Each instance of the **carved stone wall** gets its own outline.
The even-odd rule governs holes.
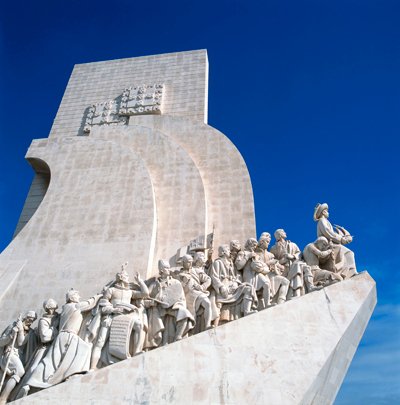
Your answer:
[[[203,50],[192,51],[148,56],[82,64],[75,65],[62,100],[49,136],[53,138],[84,135],[85,113],[90,106],[114,100],[121,96],[125,88],[133,87],[127,100],[130,108],[136,109],[136,103],[132,104],[135,92],[134,88],[147,87],[152,85],[163,86],[162,114],[167,115],[185,117],[194,121],[207,123],[208,71],[207,51]]]
[[[177,250],[215,230],[214,247],[237,237],[243,241],[256,233],[252,189],[247,168],[239,152],[226,136],[202,122],[206,112],[205,93],[208,69],[206,51],[189,52],[90,64],[77,66],[71,78],[49,138],[33,141],[26,157],[31,162],[41,162],[51,180],[48,189],[42,192],[40,202],[32,192],[27,198],[26,207],[36,206],[29,216],[22,214],[16,237],[0,256],[0,277],[8,287],[0,299],[0,328],[5,326],[9,319],[18,315],[20,308],[13,304],[24,301],[26,308],[36,308],[47,295],[63,303],[66,289],[73,287],[79,289],[83,297],[93,294],[93,279],[102,284],[111,280],[122,262],[129,261],[128,271],[131,275],[138,270],[145,279],[157,273],[157,259],[166,258],[175,266]],[[120,113],[122,108],[136,108],[139,95],[150,105],[159,105],[161,114]],[[85,119],[92,108],[90,132],[83,133]],[[241,193],[226,185],[226,180],[234,178]],[[99,77],[99,71],[104,76],[103,83]],[[31,285],[36,285],[30,294]]]

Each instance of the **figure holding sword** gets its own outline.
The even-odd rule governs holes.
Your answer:
[[[19,316],[18,319],[6,328],[0,337],[0,366],[3,373],[0,383],[0,405],[5,404],[11,392],[21,379],[25,372],[24,366],[20,357],[20,350],[28,341],[28,336],[31,326],[38,316],[34,311],[28,311],[24,317]],[[6,375],[11,376],[5,384]]]

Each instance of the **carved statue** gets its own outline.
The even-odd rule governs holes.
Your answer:
[[[205,272],[205,270],[208,258],[207,260],[203,251],[199,251],[194,254],[193,259],[192,268],[196,270],[197,273]]]
[[[143,298],[149,298],[149,290],[139,274],[136,274],[135,281],[140,290],[139,292],[131,289],[129,281],[129,276],[125,269],[128,263],[125,263],[122,267],[121,271],[116,274],[116,281],[114,286],[106,288],[99,303],[99,314],[101,317],[101,325],[93,350],[90,369],[95,369],[98,365],[104,346],[108,342],[107,352],[102,355],[102,363],[107,365],[131,357],[131,349],[134,355],[141,353],[143,349],[147,327],[147,319],[144,321],[145,311],[144,307],[141,303]],[[132,300],[137,300],[138,306],[132,304]],[[131,346],[131,333],[133,337],[133,349]]]
[[[305,248],[303,252],[303,257],[307,265],[310,266],[314,279],[314,284],[325,286],[330,284],[333,282],[343,280],[339,273],[337,273],[327,270],[320,268],[329,260],[331,260],[332,251],[332,247],[329,241],[324,237],[320,235],[315,242],[308,244]]]
[[[15,386],[18,384],[25,373],[25,363],[21,357],[23,348],[28,344],[32,323],[36,320],[37,316],[34,311],[28,311],[25,316],[21,319],[21,317],[6,328],[0,336],[0,367],[3,373],[2,373],[0,385],[0,403],[1,405],[5,404]],[[5,384],[4,383],[7,375],[9,378]]]
[[[314,211],[314,221],[318,221],[317,228],[317,235],[318,237],[322,236],[332,243],[333,250],[331,260],[327,261],[324,268],[340,274],[344,278],[349,278],[356,274],[357,274],[356,266],[353,252],[343,245],[351,243],[353,238],[347,230],[341,226],[335,225],[335,230],[329,220],[328,204],[324,203],[322,204],[317,204]]]
[[[298,246],[294,243],[286,239],[287,237],[286,232],[282,229],[277,229],[274,234],[276,242],[270,251],[275,257],[284,268],[283,275],[288,279],[290,283],[289,287],[288,298],[300,296],[305,293],[304,288],[304,283],[307,287],[307,291],[310,292],[319,289],[313,285],[313,275],[310,269],[301,258],[301,252]]]
[[[289,280],[281,274],[285,271],[285,267],[279,263],[279,262],[271,252],[268,252],[268,247],[270,243],[271,239],[271,235],[269,233],[265,232],[259,240],[255,251],[258,255],[258,259],[266,265],[262,271],[266,271],[267,277],[268,275],[270,281],[271,295],[271,300],[275,299],[277,304],[280,304],[286,301],[286,299],[289,287]]]
[[[209,329],[211,328],[211,323],[215,318],[213,315],[212,306],[209,297],[210,294],[208,289],[211,285],[211,278],[204,272],[204,268],[206,261],[205,256],[203,252],[196,252],[196,267],[193,267],[193,259],[191,255],[184,255],[182,258],[182,265],[183,267],[179,275],[185,294],[187,308],[191,313],[196,322],[196,332]],[[202,315],[199,320],[197,319],[201,311]],[[199,328],[197,327],[198,320],[201,324]]]
[[[216,327],[220,321],[229,321],[257,312],[254,308],[257,304],[257,299],[254,288],[249,283],[243,283],[234,266],[230,258],[231,253],[228,245],[223,245],[218,248],[219,257],[214,261],[211,274],[212,284],[215,298],[219,311],[219,315],[215,323]]]
[[[40,362],[49,349],[58,332],[59,315],[56,311],[59,306],[55,300],[51,298],[43,302],[43,308],[45,312],[39,320],[36,332],[38,336],[39,340],[36,350],[29,363],[26,367],[27,371],[24,376],[19,385],[21,387],[17,393],[15,399],[21,398],[27,395],[30,390],[30,378]]]
[[[82,314],[94,308],[101,296],[100,294],[81,302],[79,292],[71,288],[66,294],[66,304],[64,304],[60,315],[59,328],[59,332],[46,354],[33,372],[29,380],[30,387],[41,388],[46,388],[59,383],[71,376],[75,374],[86,372],[89,370],[92,347],[90,343],[85,342],[79,335],[82,324],[83,318]]]
[[[164,260],[159,260],[158,264],[159,272],[159,277],[154,279],[150,284],[149,288],[150,294],[150,300],[147,300],[149,325],[145,348],[149,349],[177,341],[181,340],[194,326],[194,318],[189,310],[187,309],[184,291],[180,282],[170,276],[170,266],[168,261]]]
[[[237,256],[235,263],[238,270],[243,270],[243,281],[252,285],[256,292],[262,292],[262,297],[263,301],[262,308],[269,307],[271,304],[271,289],[270,280],[268,276],[269,268],[260,259],[257,253],[255,253],[258,243],[256,239],[250,237],[245,244],[244,251],[240,251]]]
[[[231,240],[230,243],[229,247],[230,249],[230,258],[233,264],[235,265],[235,262],[238,255],[241,250],[242,252],[242,247],[240,242],[237,240]]]
[[[144,282],[137,273],[130,284],[125,262],[115,279],[103,288],[103,293],[81,302],[78,291],[71,289],[66,293],[66,302],[59,315],[56,311],[59,305],[51,298],[43,303],[44,315],[40,318],[36,330],[31,327],[37,316],[32,310],[7,327],[0,337],[0,405],[9,400],[19,399],[34,391],[60,383],[71,376],[122,360],[142,352],[183,339],[190,333],[196,333],[235,319],[257,312],[257,308],[263,308],[282,303],[288,298],[296,297],[357,274],[353,252],[344,246],[352,241],[352,236],[342,227],[329,223],[328,204],[317,204],[314,213],[314,220],[318,222],[317,230],[318,239],[307,245],[302,253],[296,244],[288,240],[284,229],[277,229],[274,233],[276,244],[268,251],[272,236],[267,232],[262,233],[259,240],[252,238],[247,240],[243,250],[239,241],[233,239],[229,245],[221,245],[218,250],[219,257],[212,262],[212,242],[207,260],[203,251],[198,250],[193,257],[185,254],[182,258],[182,269],[175,268],[173,275],[168,260],[158,260],[159,277]]]

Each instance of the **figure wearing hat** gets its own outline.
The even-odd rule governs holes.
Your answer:
[[[338,225],[332,226],[329,220],[328,204],[325,203],[321,204],[317,204],[314,211],[314,221],[317,221],[317,236],[319,237],[324,236],[332,245],[333,251],[332,256],[332,260],[328,261],[326,269],[340,274],[344,278],[350,278],[357,273],[354,256],[354,253],[344,245],[351,243],[353,238],[346,229]]]

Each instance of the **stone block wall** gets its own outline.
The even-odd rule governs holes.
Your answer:
[[[207,123],[208,71],[207,51],[203,50],[139,57],[75,65],[49,136],[50,138],[83,135],[83,123],[85,110],[92,104],[104,102],[120,96],[124,88],[131,86],[144,84],[161,83],[165,84],[165,101],[163,105],[163,114],[168,115],[185,117],[195,121]]]

